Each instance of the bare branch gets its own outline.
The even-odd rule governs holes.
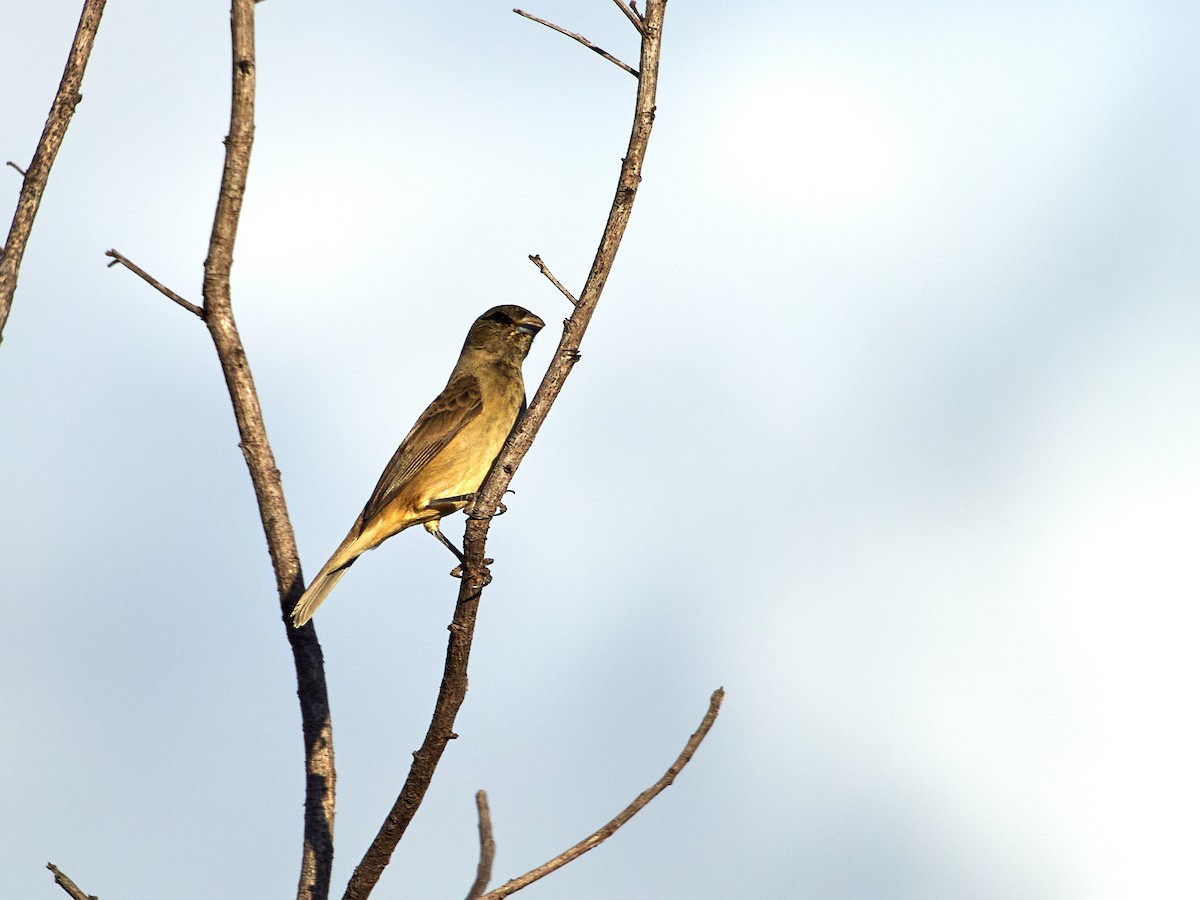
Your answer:
[[[54,162],[76,107],[83,97],[79,92],[106,0],[85,0],[81,15],[59,87],[28,170],[22,172],[24,180],[0,262],[0,341],[9,314],[26,245]]]
[[[203,320],[204,312],[202,308],[188,301],[164,285],[128,259],[123,255],[114,249],[110,249],[104,254],[114,260],[108,264],[110,268],[119,263],[141,278],[165,296]]]
[[[643,31],[642,21],[635,9],[636,3],[632,4],[634,8],[627,6],[624,0],[614,0],[614,2],[621,10],[629,20],[640,33]]]
[[[6,165],[12,168],[24,177],[27,173],[27,170],[21,167],[13,161],[9,160],[10,161],[6,161]]]
[[[280,475],[267,435],[248,359],[233,316],[230,279],[234,247],[246,185],[254,133],[256,63],[255,54],[254,9],[257,0],[231,0],[232,84],[230,123],[218,200],[204,268],[203,307],[197,307],[169,290],[114,250],[106,253],[206,322],[224,375],[240,438],[239,445],[249,470],[275,576],[282,624],[293,656],[302,721],[306,782],[303,846],[297,900],[327,900],[331,875],[336,776],[334,765],[331,721],[322,650],[314,628],[292,629],[289,616],[304,587],[298,551],[283,492]]]
[[[548,278],[555,287],[570,301],[573,306],[578,306],[578,301],[564,285],[558,280],[544,263],[539,255],[529,255],[529,260],[536,265],[544,276]]]
[[[708,709],[700,725],[687,742],[683,750],[666,772],[654,785],[644,791],[614,818],[586,838],[544,864],[482,896],[479,900],[501,900],[567,864],[602,843],[673,782],[692,757],[709,732],[717,717],[724,695],[723,688],[718,688],[711,696]]]
[[[481,790],[476,793],[476,801],[480,842],[480,854],[475,881],[466,896],[466,900],[479,900],[491,879],[495,852],[492,825],[486,792]]]
[[[414,753],[408,776],[393,806],[351,877],[342,900],[365,900],[376,885],[396,846],[414,817],[428,789],[437,766],[448,742],[458,737],[453,731],[454,720],[465,697],[467,686],[467,671],[479,594],[492,577],[480,558],[470,572],[463,572],[458,603],[452,620],[442,680],[431,721],[421,747]]]
[[[47,862],[46,868],[53,873],[55,882],[74,900],[98,900],[97,896],[87,894],[82,890],[67,876],[63,873],[52,863]]]
[[[488,478],[477,493],[475,508],[481,510],[495,509],[579,357],[579,347],[613,266],[620,244],[629,221],[640,182],[643,164],[654,120],[656,92],[666,0],[648,0],[642,44],[637,100],[629,144],[623,160],[614,198],[595,258],[574,311],[566,323],[553,359],[519,424],[498,457]],[[489,522],[484,516],[468,521],[464,541],[468,572],[483,559]],[[469,581],[465,579],[460,588],[460,606]]]
[[[581,35],[573,32],[519,9],[514,9],[513,12],[554,30],[577,41],[629,73],[635,77],[639,77],[638,71],[601,48],[597,46]]]
[[[254,134],[255,79],[254,0],[232,0],[232,88],[230,130],[225,140],[225,161],[203,279],[204,318],[215,346],[233,406],[241,447],[251,477],[279,593],[281,621],[293,655],[302,720],[306,773],[304,836],[297,900],[325,900],[328,895],[332,862],[335,778],[331,720],[321,647],[313,627],[292,629],[288,616],[303,590],[301,566],[280,477],[268,438],[248,359],[233,316],[230,281],[235,241],[245,189]]]
[[[431,721],[421,747],[415,751],[407,779],[384,822],[350,879],[342,900],[366,900],[421,803],[448,742],[456,737],[452,727],[467,690],[467,670],[481,592],[491,580],[484,553],[490,520],[579,355],[578,347],[602,292],[630,217],[653,124],[665,0],[649,0],[642,42],[640,74],[632,131],[609,216],[592,267],[577,305],[567,321],[554,358],[518,428],[512,433],[476,496],[473,515],[468,518],[464,542],[465,558],[458,598],[452,622],[442,680]]]

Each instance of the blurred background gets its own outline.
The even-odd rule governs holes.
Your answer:
[[[375,896],[458,897],[473,881],[477,849],[473,791],[489,790],[498,845],[495,885],[538,865],[599,826],[666,770],[721,684],[728,693],[718,725],[676,784],[607,843],[521,896],[591,898],[777,897],[1067,900],[1197,896],[1197,545],[1200,538],[1200,8],[1185,2],[704,2],[673,0],[667,11],[657,122],[632,223],[576,369],[522,468],[489,544],[495,578],[481,607],[467,700],[436,781]],[[228,121],[228,8],[225,4],[109,3],[74,118],[33,232],[0,355],[0,596],[3,604],[0,895],[57,898],[47,859],[102,898],[288,897],[298,876],[304,774],[294,679],[260,525],[217,360],[202,324],[102,256],[112,246],[197,303]],[[628,137],[635,80],[584,48],[495,4],[272,1],[258,6],[258,131],[234,271],[234,301],[309,576],[352,523],[400,438],[444,382],[472,318],[495,303],[521,302],[549,322],[525,367],[531,391],[547,363],[568,305],[525,258],[534,252],[578,291],[598,241]],[[315,618],[326,656],[339,779],[335,897],[395,798],[433,707],[456,589],[448,553],[414,532],[363,558]],[[7,4],[0,18],[0,157],[27,166],[62,71],[80,3]],[[611,2],[550,0],[529,9],[636,63],[635,34]],[[0,207],[7,228],[21,177],[2,169]]]

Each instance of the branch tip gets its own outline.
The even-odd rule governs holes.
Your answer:
[[[81,889],[67,876],[63,873],[52,863],[48,862],[45,867],[54,875],[55,883],[59,885],[73,900],[98,900],[97,896],[87,894]]]
[[[475,796],[478,820],[480,851],[475,880],[466,896],[466,900],[479,900],[491,879],[495,850],[492,825],[487,796],[485,790],[479,790]]]

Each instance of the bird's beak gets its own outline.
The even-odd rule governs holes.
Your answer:
[[[544,321],[539,317],[531,313],[517,320],[515,324],[517,331],[531,335],[536,335],[545,325]]]

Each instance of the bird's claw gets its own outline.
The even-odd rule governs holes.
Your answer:
[[[494,559],[490,558],[484,558],[482,573],[484,579],[483,586],[491,583],[492,579],[491,573],[486,567],[494,563]],[[450,571],[450,577],[462,579],[464,572],[463,566],[460,564]]]

